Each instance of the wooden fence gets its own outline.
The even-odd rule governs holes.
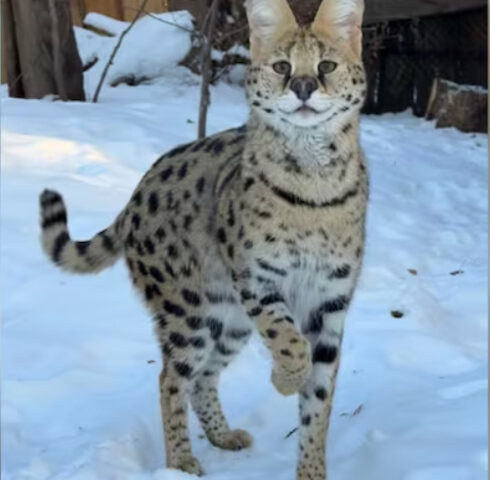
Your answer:
[[[81,26],[86,13],[91,12],[97,12],[119,20],[131,21],[135,14],[141,4],[141,0],[70,0],[72,9],[73,24]],[[150,12],[157,13],[168,11],[168,0],[147,0],[146,10]]]

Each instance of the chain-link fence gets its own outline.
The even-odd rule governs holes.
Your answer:
[[[411,20],[395,21],[364,27],[364,59],[368,77],[368,97],[365,107],[366,113],[379,113],[391,111],[400,111],[411,107],[417,115],[424,115],[434,77],[440,77],[460,83],[487,86],[487,8],[447,15]]]

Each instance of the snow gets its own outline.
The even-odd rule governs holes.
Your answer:
[[[193,28],[193,18],[189,12],[185,11],[155,14],[139,18],[123,39],[121,46],[114,59],[104,84],[109,85],[120,82],[124,78],[131,77],[139,81],[150,82],[165,75],[170,71],[175,70],[177,65],[185,58],[192,45],[191,34]],[[118,21],[100,14],[90,13],[85,17],[85,22],[114,34],[114,37],[102,36],[91,31],[77,27],[74,28],[76,38],[82,63],[85,65],[95,58],[99,60],[86,72],[84,85],[87,97],[91,99],[104,69],[112,53],[121,33],[129,26],[129,22]]]
[[[121,21],[105,15],[95,12],[88,12],[83,21],[84,25],[96,28],[108,33],[112,35],[119,35],[129,26],[130,22]]]
[[[162,152],[195,138],[199,87],[195,76],[176,66],[158,71],[159,79],[150,85],[105,87],[97,104],[8,99],[2,86],[1,264],[2,478],[9,480],[186,480],[194,477],[166,469],[158,397],[158,377],[162,362],[148,315],[132,288],[123,262],[97,276],[70,276],[56,269],[44,258],[39,245],[38,194],[45,186],[60,190],[68,203],[72,236],[84,240],[108,225],[124,205],[141,176]],[[330,480],[482,480],[487,478],[487,210],[488,139],[483,135],[464,134],[453,129],[434,129],[434,124],[405,114],[362,117],[362,140],[369,162],[371,185],[365,266],[348,319],[327,452]],[[281,397],[270,384],[270,360],[265,349],[256,337],[223,375],[220,394],[231,426],[248,429],[255,437],[253,449],[236,453],[215,449],[204,438],[195,416],[190,416],[194,454],[201,460],[209,480],[292,480],[295,470],[297,434],[284,438],[299,423],[295,397]],[[223,83],[213,88],[208,133],[242,124],[247,114],[243,89]],[[101,50],[102,39],[84,34],[84,55]],[[121,51],[119,74],[133,61]],[[143,54],[160,55],[157,44]],[[393,309],[404,313],[399,319],[390,314]],[[87,83],[98,77],[88,70]]]

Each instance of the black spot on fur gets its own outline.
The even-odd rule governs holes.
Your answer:
[[[169,339],[171,343],[175,346],[179,348],[183,348],[187,346],[189,342],[185,336],[178,332],[171,332],[169,336]]]
[[[166,235],[165,230],[161,227],[159,227],[156,231],[155,233],[156,237],[157,238],[159,242],[161,242],[165,239]]]
[[[210,331],[211,337],[214,341],[218,340],[222,333],[223,327],[223,326],[222,322],[218,319],[214,317],[207,317],[206,320],[206,325],[209,329]]]
[[[140,206],[142,203],[142,195],[141,191],[137,191],[134,195],[132,199],[134,203],[138,206]]]
[[[342,129],[343,134],[344,133],[348,133],[352,128],[352,124],[351,123],[347,123]]]
[[[186,318],[186,323],[190,329],[194,330],[198,330],[202,328],[203,326],[203,321],[201,317],[195,316],[191,316]]]
[[[151,300],[153,297],[153,290],[151,285],[146,285],[145,290],[145,297],[147,300]]]
[[[231,355],[235,353],[235,351],[226,347],[226,345],[220,342],[219,341],[216,345],[216,349],[219,354],[226,356]]]
[[[168,324],[167,320],[165,315],[161,314],[160,314],[155,317],[155,320],[161,329],[165,329]]]
[[[217,237],[219,242],[223,244],[225,244],[227,240],[226,234],[224,229],[220,227],[217,231]]]
[[[165,311],[177,317],[184,317],[186,314],[185,310],[179,305],[171,302],[167,300],[165,300],[163,304],[163,307]]]
[[[230,227],[233,227],[235,224],[235,215],[233,203],[231,200],[228,205],[228,211],[227,222]]]
[[[261,314],[263,310],[261,307],[255,307],[246,313],[251,317],[257,316]]]
[[[137,263],[138,269],[140,273],[144,276],[146,276],[148,275],[148,271],[146,267],[142,261],[138,260]]]
[[[148,210],[150,214],[155,214],[158,209],[159,205],[159,201],[158,194],[155,192],[151,192],[151,193],[148,200]]]
[[[169,167],[162,171],[160,175],[160,180],[163,182],[169,179],[173,172],[173,168],[174,167],[170,166]]]
[[[149,267],[149,272],[152,277],[157,281],[161,283],[165,282],[164,281],[164,278],[160,270],[157,268],[153,266]]]
[[[174,362],[174,367],[177,373],[181,376],[188,379],[191,377],[192,373],[192,367],[187,364],[188,363],[182,362]]]
[[[248,191],[249,188],[255,183],[255,179],[252,177],[247,177],[244,184],[243,189],[244,191]]]
[[[240,291],[241,298],[244,302],[245,301],[256,298],[256,295],[255,295],[250,291],[246,289],[244,289]]]
[[[265,237],[265,241],[269,243],[274,243],[276,240],[277,239],[273,236],[269,234],[266,234]]]
[[[302,417],[301,422],[303,426],[309,426],[311,422],[311,417],[310,415],[306,415]]]
[[[348,277],[351,271],[351,267],[347,264],[344,264],[339,267],[336,268],[329,276],[329,278],[333,278],[340,279]]]
[[[167,252],[170,258],[175,259],[179,258],[177,257],[179,256],[177,247],[173,244],[169,244],[167,248]]]
[[[284,298],[278,293],[273,293],[263,297],[260,301],[261,306],[265,306],[280,302],[284,302]]]
[[[180,180],[182,180],[187,175],[188,167],[188,163],[186,162],[184,162],[179,169],[177,173],[179,181]]]
[[[166,273],[168,273],[172,278],[176,278],[176,276],[175,272],[169,262],[165,261],[164,260],[164,265]]]
[[[192,336],[189,340],[190,343],[194,348],[201,349],[205,347],[206,343],[204,339],[204,338],[197,336],[193,337]]]
[[[277,330],[272,329],[268,329],[267,328],[266,333],[268,337],[268,338],[272,339],[276,338],[278,334]]]
[[[106,234],[102,232],[99,234],[102,240],[102,244],[105,249],[106,250],[111,253],[115,253],[116,251],[114,243],[111,237]]]
[[[155,253],[155,248],[154,244],[148,236],[143,242],[143,244],[145,247],[147,251],[150,255]]]
[[[332,345],[325,345],[319,342],[314,349],[312,359],[313,363],[325,363],[329,364],[334,362],[337,356],[337,347]]]
[[[204,190],[205,184],[205,179],[204,177],[200,177],[196,182],[196,192],[197,190],[198,194],[202,194]]]
[[[236,340],[240,340],[246,338],[251,335],[251,330],[246,330],[233,329],[226,331],[226,336],[232,339]]]
[[[193,306],[197,306],[201,304],[201,299],[199,295],[195,292],[188,289],[183,289],[181,293],[184,300],[189,304]]]
[[[84,256],[87,252],[87,251],[90,246],[91,242],[89,241],[77,241],[79,242],[75,242],[75,246],[79,255]]]
[[[318,399],[322,401],[326,399],[327,393],[324,387],[317,387],[315,390],[315,395]]]

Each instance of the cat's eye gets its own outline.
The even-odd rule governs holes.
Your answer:
[[[337,63],[332,61],[326,60],[320,62],[318,66],[318,70],[320,74],[328,74],[334,71],[337,67]]]
[[[277,61],[279,62],[275,62],[272,66],[275,72],[281,75],[288,75],[291,71],[291,65],[289,62],[285,61]]]

